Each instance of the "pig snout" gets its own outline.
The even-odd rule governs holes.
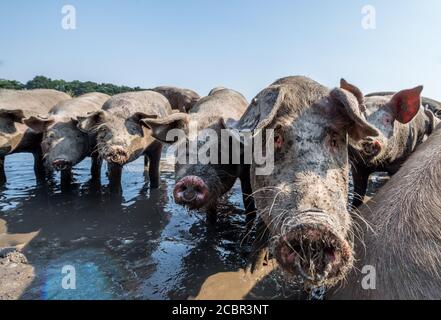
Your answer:
[[[361,145],[363,151],[366,155],[374,157],[377,156],[381,153],[382,147],[382,146],[381,142],[375,139],[369,139],[362,142]]]
[[[301,224],[291,229],[285,236],[280,237],[275,249],[275,256],[282,269],[292,274],[302,277],[306,283],[313,285],[334,284],[343,278],[352,265],[353,258],[352,249],[348,242],[340,237],[329,227],[325,225],[315,224]]]
[[[57,159],[53,161],[52,160],[52,165],[55,170],[59,171],[69,169],[73,166],[72,165],[71,161],[69,161],[65,159]]]
[[[186,176],[177,182],[174,189],[173,193],[174,197],[176,203],[180,204],[185,205],[192,209],[198,209],[202,207],[207,203],[209,194],[209,190],[207,186],[204,181],[200,178],[196,176]]]
[[[128,154],[124,147],[118,146],[111,146],[108,151],[105,153],[104,158],[107,162],[116,163],[114,164],[124,165],[128,160]]]

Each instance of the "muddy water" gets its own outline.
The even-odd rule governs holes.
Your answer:
[[[171,195],[174,181],[173,166],[163,158],[160,190],[151,190],[147,179],[143,173],[143,158],[124,169],[121,195],[112,194],[108,189],[104,166],[102,172],[101,183],[92,182],[89,175],[90,161],[86,159],[74,169],[74,182],[69,189],[61,189],[57,174],[47,183],[37,183],[33,175],[32,157],[26,153],[7,157],[6,166],[8,182],[0,191],[0,251],[20,249],[28,260],[28,266],[14,263],[0,264],[0,297],[26,299],[256,299],[296,299],[306,297],[297,288],[295,282],[289,284],[272,261],[258,273],[251,275],[244,271],[251,245],[251,237],[246,237],[249,232],[243,214],[239,185],[222,201],[220,222],[213,228],[206,224],[202,213],[191,213],[174,203]],[[63,289],[63,269],[74,267],[76,278],[76,289]]]
[[[257,296],[249,293],[255,286],[259,297],[272,297],[277,295],[277,284],[273,276],[262,285],[257,285],[273,270],[266,270],[262,274],[246,278],[240,269],[245,266],[251,243],[246,237],[248,231],[242,212],[240,189],[238,185],[222,204],[220,221],[214,228],[207,226],[202,213],[190,213],[182,207],[175,205],[171,196],[174,179],[171,165],[164,159],[162,164],[161,185],[160,190],[151,190],[143,171],[143,160],[140,159],[126,168],[123,174],[123,195],[112,194],[108,189],[104,165],[101,183],[92,182],[89,175],[90,161],[86,159],[74,169],[74,182],[70,189],[61,189],[58,176],[45,183],[37,183],[34,177],[31,156],[27,154],[10,155],[6,160],[7,183],[0,191],[0,248],[17,248],[22,250],[32,268],[18,283],[22,288],[17,298],[28,299],[141,299],[235,298]],[[63,290],[63,269],[73,265],[76,275],[76,290]],[[223,284],[221,296],[212,293],[219,282]],[[9,282],[3,277],[0,281],[0,290]],[[236,279],[241,279],[243,286],[238,288]]]

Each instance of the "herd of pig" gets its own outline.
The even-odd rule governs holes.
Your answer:
[[[161,153],[163,146],[178,142],[166,140],[170,129],[181,129],[188,134],[190,121],[196,121],[199,130],[210,128],[219,134],[222,128],[256,132],[272,128],[273,134],[262,139],[274,139],[274,170],[268,175],[256,175],[258,165],[253,163],[191,164],[175,164],[176,182],[173,193],[176,203],[206,212],[208,223],[216,223],[217,201],[231,189],[236,180],[240,179],[247,218],[259,224],[264,245],[256,246],[254,269],[271,253],[284,273],[301,279],[306,290],[320,286],[326,286],[329,299],[426,299],[441,298],[441,200],[438,196],[441,186],[441,131],[437,129],[441,103],[421,96],[423,86],[396,92],[383,92],[364,95],[360,89],[342,79],[338,88],[330,89],[302,75],[279,79],[264,89],[249,103],[238,91],[221,87],[215,88],[203,99],[192,90],[169,87],[119,94],[111,97],[100,93],[90,93],[73,98],[62,92],[44,89],[20,91],[0,89],[0,181],[6,183],[4,167],[5,155],[21,152],[34,153],[36,177],[43,179],[54,171],[61,171],[61,184],[70,183],[72,167],[87,157],[92,157],[91,176],[99,180],[102,161],[107,161],[109,184],[119,191],[122,167],[144,155],[151,188],[159,187]],[[375,172],[388,172],[392,179],[368,202],[364,203],[369,175]],[[375,267],[375,290],[363,287],[363,266]],[[350,175],[353,181],[355,199],[349,204]]]

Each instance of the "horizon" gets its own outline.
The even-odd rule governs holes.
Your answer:
[[[8,39],[0,44],[0,78],[26,83],[38,74],[53,79],[89,81],[134,87],[149,88],[161,85],[170,85],[192,89],[204,96],[214,87],[222,85],[243,93],[249,100],[265,87],[277,79],[288,75],[305,75],[329,87],[338,86],[341,77],[358,86],[365,93],[377,91],[397,91],[424,84],[423,96],[441,100],[438,79],[441,72],[441,22],[437,16],[441,9],[441,2],[434,0],[425,1],[423,5],[411,0],[399,1],[342,1],[336,4],[318,0],[293,2],[285,0],[276,1],[269,5],[261,1],[244,0],[239,2],[229,0],[221,3],[197,0],[183,2],[173,1],[162,2],[108,1],[49,1],[35,3],[21,0],[0,4],[0,30],[7,33],[2,37]],[[76,30],[62,29],[62,7],[68,4],[76,9]],[[375,29],[364,29],[361,24],[365,16],[362,11],[367,4],[375,8]]]

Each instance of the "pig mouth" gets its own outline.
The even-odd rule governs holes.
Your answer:
[[[282,269],[292,275],[300,276],[304,281],[306,287],[312,287],[324,285],[329,286],[333,286],[344,278],[352,266],[353,262],[352,248],[347,241],[335,234],[329,227],[317,225],[302,225],[295,228],[288,235],[281,238],[276,245],[275,252],[275,256]]]
[[[374,158],[379,156],[382,150],[382,146],[380,142],[376,140],[368,140],[370,141],[365,141],[361,142],[361,150],[364,155],[371,158]]]
[[[109,163],[113,163],[119,165],[123,165],[127,163],[128,162],[128,158],[126,154],[125,153],[115,152],[116,153],[106,154],[104,157],[105,160]]]

